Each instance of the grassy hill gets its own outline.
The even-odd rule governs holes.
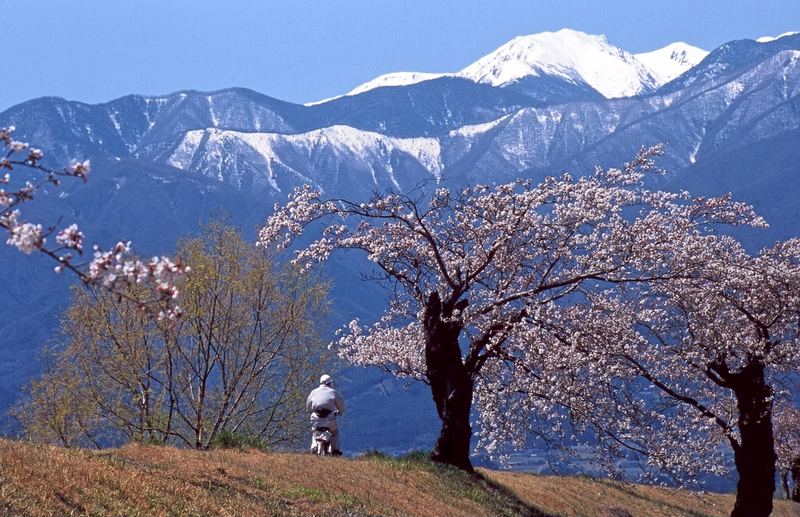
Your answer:
[[[242,452],[233,450],[204,452],[152,446],[131,446],[105,451],[72,450],[0,440],[0,515],[50,516],[61,515],[123,515],[138,516],[195,515],[244,516],[412,516],[429,517],[458,516],[601,516],[606,517],[727,516],[732,506],[733,496],[643,486],[577,477],[561,477],[481,470],[480,476],[469,476],[453,469],[435,466],[420,455],[397,459],[374,455],[355,460],[295,454],[269,454],[253,451]],[[800,505],[778,500],[773,516],[800,517]]]

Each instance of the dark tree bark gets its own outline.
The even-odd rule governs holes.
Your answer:
[[[738,446],[734,450],[735,463],[739,477],[736,499],[731,517],[768,517],[772,511],[775,486],[775,471],[776,455],[774,445],[772,422],[772,400],[773,390],[765,381],[763,365],[757,361],[752,361],[732,378],[732,386],[737,399],[739,414],[738,424],[741,438]]]
[[[474,471],[469,457],[471,436],[470,415],[473,391],[472,377],[462,361],[459,338],[462,328],[458,323],[446,321],[452,314],[454,309],[462,309],[466,307],[466,300],[451,306],[442,303],[437,293],[433,293],[428,300],[424,314],[425,354],[428,380],[431,386],[432,396],[442,423],[442,427],[431,456],[434,461],[451,465],[469,472]]]
[[[787,495],[790,500],[800,503],[800,459],[796,459],[790,470],[791,475],[792,479],[792,486],[791,491],[787,492]]]
[[[780,475],[782,489],[786,499],[790,499],[791,495],[788,478],[790,471],[788,470],[781,470]]]

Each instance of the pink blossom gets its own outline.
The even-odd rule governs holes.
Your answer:
[[[40,181],[28,181],[14,189],[5,187],[0,190],[0,227],[10,233],[6,242],[27,254],[37,251],[59,262],[53,269],[58,273],[68,269],[76,274],[86,285],[102,287],[123,295],[128,285],[141,284],[151,287],[155,297],[152,301],[165,306],[160,312],[161,317],[175,320],[182,312],[174,303],[179,294],[176,284],[181,277],[188,272],[188,268],[165,257],[155,257],[146,262],[130,257],[130,243],[121,242],[107,252],[95,247],[92,259],[86,264],[75,263],[70,249],[82,253],[85,236],[74,223],[56,233],[56,242],[60,248],[51,249],[46,246],[46,238],[42,225],[22,220],[20,205],[33,199],[40,187],[46,183],[58,185],[60,176],[80,177],[85,181],[90,170],[89,160],[72,162],[69,168],[60,171],[47,168],[41,165],[42,151],[13,139],[14,127],[0,128],[0,140],[7,150],[6,155],[0,161],[0,169],[13,171],[15,167],[23,167],[41,175]],[[0,175],[0,185],[10,185],[12,181],[11,172]],[[26,150],[27,155],[15,156]]]
[[[85,181],[87,178],[90,171],[90,160],[85,160],[83,161],[73,161],[70,167],[70,171],[73,176],[80,177]]]

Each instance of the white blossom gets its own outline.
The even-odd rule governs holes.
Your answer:
[[[7,244],[14,246],[24,253],[29,254],[43,246],[45,241],[42,230],[42,226],[38,224],[34,224],[26,223],[19,224],[10,229],[10,235],[7,240]]]
[[[84,235],[78,228],[77,224],[71,224],[70,226],[60,231],[56,238],[57,243],[62,246],[75,249],[80,252],[83,248],[83,243]]]

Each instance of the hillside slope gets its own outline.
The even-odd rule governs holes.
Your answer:
[[[200,452],[150,446],[128,446],[118,450],[101,451],[71,450],[0,440],[0,515],[50,516],[55,515],[270,515],[367,517],[380,515],[433,517],[452,516],[598,516],[609,517],[726,516],[733,504],[733,496],[666,489],[575,477],[560,477],[482,470],[480,477],[469,477],[459,471],[434,466],[420,456],[394,460],[377,454],[359,460],[320,458],[308,455],[229,451]],[[800,517],[800,505],[778,500],[774,517]]]

